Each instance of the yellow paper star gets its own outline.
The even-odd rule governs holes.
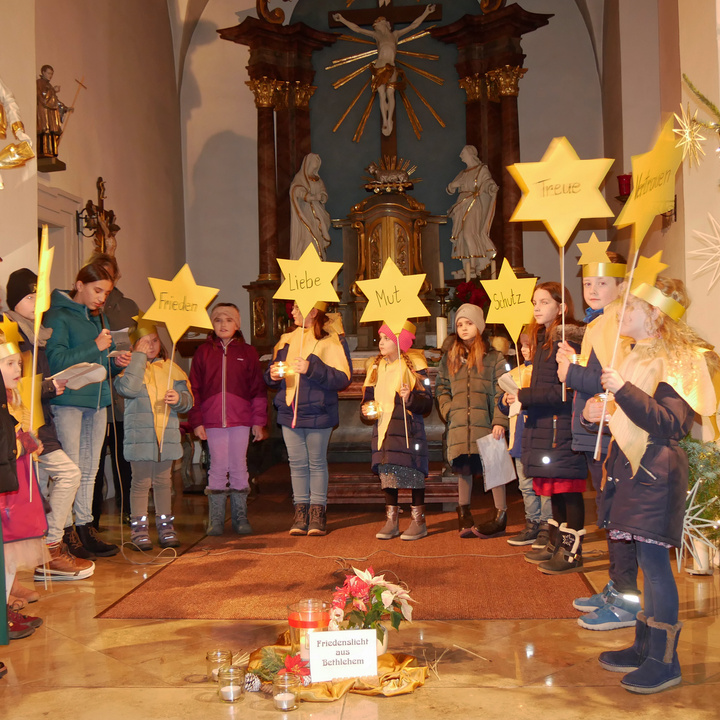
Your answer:
[[[606,158],[581,160],[567,139],[563,137],[553,139],[540,162],[517,163],[508,167],[509,172],[523,191],[523,195],[510,220],[515,222],[526,221],[542,221],[559,247],[564,247],[581,219],[609,217],[613,214],[600,191],[599,187],[614,161]]]
[[[212,329],[212,324],[206,309],[218,292],[217,288],[197,285],[188,264],[185,264],[171,281],[154,278],[148,279],[156,299],[144,315],[144,320],[164,323],[174,345],[190,327]]]
[[[278,263],[283,273],[284,281],[275,294],[273,298],[291,300],[296,302],[303,317],[308,316],[317,302],[337,302],[339,298],[331,282],[342,266],[341,262],[322,261],[312,242],[305,250],[298,260],[278,259]]]
[[[646,283],[652,287],[654,287],[658,275],[669,266],[661,261],[662,251],[660,251],[650,257],[640,256],[633,275],[633,281],[631,285],[631,290],[633,290],[642,283]]]
[[[45,424],[41,398],[42,390],[42,373],[34,375],[34,394],[33,391],[33,384],[31,380],[32,372],[32,353],[28,351],[22,354],[22,359],[23,375],[18,384],[18,390],[20,394],[25,411],[23,419],[23,429],[36,433],[39,427]],[[32,413],[29,411],[32,407]]]
[[[577,264],[584,265],[595,263],[605,264],[611,261],[607,254],[607,250],[611,241],[600,241],[594,232],[589,241],[585,243],[578,243],[577,246],[581,252],[581,256]]]
[[[19,332],[17,323],[11,320],[7,315],[3,315],[0,324],[0,331],[2,331],[5,337],[5,343],[14,343],[19,346],[23,341],[23,339]]]
[[[50,276],[54,254],[54,248],[48,248],[48,227],[45,223],[42,227],[41,245],[40,249],[38,275],[36,292],[34,330],[36,338],[40,330],[43,313],[50,307]]]
[[[518,278],[506,258],[503,262],[499,276],[496,280],[480,280],[491,301],[486,322],[504,324],[512,340],[517,344],[517,339],[523,327],[532,320],[533,316],[532,298],[537,278]]]
[[[399,336],[404,324],[408,319],[431,315],[418,295],[426,276],[425,274],[403,275],[393,260],[388,258],[379,277],[375,279],[358,281],[357,284],[368,299],[368,303],[359,322],[370,322],[381,321],[385,322],[395,335]]]
[[[633,188],[628,200],[614,223],[619,229],[633,224],[634,251],[639,249],[646,234],[656,216],[673,209],[675,193],[675,176],[682,159],[682,152],[676,145],[673,133],[673,119],[671,116],[665,123],[652,149],[648,153],[632,156]]]

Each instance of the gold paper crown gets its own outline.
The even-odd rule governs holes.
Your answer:
[[[18,346],[13,342],[9,342],[0,344],[0,360],[7,358],[16,354],[20,354],[20,350]]]
[[[328,307],[328,302],[323,301],[319,301],[312,307],[322,312],[326,312]]]
[[[133,346],[142,337],[152,334],[157,334],[157,326],[152,322],[143,320],[144,313],[142,311],[138,311],[138,315],[132,318],[136,321],[136,325],[129,333],[130,340]]]
[[[658,288],[643,282],[630,292],[637,297],[647,302],[651,305],[657,308],[666,315],[676,321],[680,321],[687,309],[683,305],[672,298],[665,295]]]
[[[613,263],[609,262],[605,263],[592,262],[583,265],[582,278],[591,277],[608,277],[621,278],[625,277],[627,268],[626,263]]]
[[[403,324],[403,329],[408,331],[409,332],[413,335],[417,334],[416,333],[416,325],[411,322],[408,320]]]

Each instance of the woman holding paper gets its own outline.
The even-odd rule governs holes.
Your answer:
[[[129,352],[110,359],[108,355],[113,348],[112,338],[109,330],[103,327],[99,313],[113,285],[112,277],[103,265],[93,262],[80,269],[71,291],[53,290],[51,304],[44,317],[45,325],[54,331],[47,342],[46,349],[51,372],[57,373],[79,363],[97,363],[114,375],[131,362]],[[118,546],[101,540],[93,524],[92,505],[94,486],[107,420],[106,407],[111,404],[110,386],[107,377],[99,383],[93,383],[74,390],[66,389],[62,395],[53,399],[53,411],[58,437],[66,453],[82,472],[81,484],[75,498],[74,506],[76,530],[87,557],[98,556],[103,557],[115,555],[119,550]]]
[[[274,402],[277,413],[277,421],[281,425],[290,464],[295,518],[289,533],[293,535],[325,535],[328,478],[327,449],[332,431],[339,421],[337,392],[349,386],[352,378],[350,354],[344,338],[325,313],[327,303],[319,302],[304,318],[296,303],[293,307],[292,316],[297,328],[281,337],[274,350],[273,362],[264,374],[267,385],[278,390]]]
[[[475,526],[471,511],[473,476],[483,473],[477,440],[491,434],[497,440],[504,441],[509,419],[497,408],[503,393],[497,385],[498,378],[509,369],[502,354],[488,346],[482,336],[485,326],[484,315],[481,307],[467,302],[457,310],[455,321],[456,329],[455,341],[440,363],[435,390],[439,411],[447,426],[447,462],[458,476],[458,530],[462,538],[494,536],[505,531],[507,519],[506,489],[504,484],[491,488],[496,511],[493,520]]]

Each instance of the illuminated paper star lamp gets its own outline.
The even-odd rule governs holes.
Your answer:
[[[14,343],[19,346],[24,341],[18,329],[18,324],[10,319],[7,315],[3,315],[0,324],[0,329],[3,333],[5,338],[5,343]]]
[[[675,199],[675,176],[682,159],[682,150],[677,147],[673,131],[673,120],[671,116],[665,123],[652,149],[646,153],[632,156],[633,189],[626,203],[614,224],[619,228],[633,226],[633,246],[636,253],[639,249],[643,240],[655,217],[659,214],[673,210]]]
[[[504,324],[515,344],[523,326],[530,322],[533,317],[532,298],[537,278],[518,278],[505,257],[498,278],[494,280],[480,280],[490,299],[490,306],[486,320],[487,323],[497,323]]]
[[[581,219],[609,217],[614,216],[599,188],[614,161],[607,158],[581,160],[567,139],[563,137],[552,140],[540,162],[517,163],[508,167],[509,172],[524,193],[510,220],[515,222],[526,221],[542,221],[559,247],[564,247]]]
[[[285,279],[273,297],[277,299],[292,300],[296,303],[303,317],[307,316],[318,302],[337,302],[339,298],[332,282],[342,266],[341,262],[322,261],[313,244],[309,244],[298,260],[277,259]]]
[[[588,242],[576,244],[581,253],[577,265],[600,264],[606,264],[611,262],[607,254],[607,250],[611,241],[600,241],[594,232]]]
[[[32,353],[28,351],[22,354],[23,376],[18,384],[18,388],[22,401],[23,406],[29,411],[29,417],[27,420],[30,426],[22,428],[37,434],[37,429],[45,424],[41,398],[42,373],[34,374],[34,383],[32,380]]]
[[[642,256],[639,257],[634,273],[631,287],[631,291],[641,284],[646,282],[649,286],[654,287],[658,275],[669,266],[661,261],[662,251],[658,251],[656,254],[650,257]]]
[[[368,299],[368,303],[360,320],[363,323],[380,321],[385,322],[395,335],[399,336],[406,321],[411,318],[430,316],[429,312],[418,295],[426,276],[425,274],[403,275],[393,260],[388,257],[379,278],[357,281],[359,288]]]
[[[174,345],[190,327],[212,329],[212,324],[206,309],[218,293],[218,288],[197,285],[188,264],[185,264],[171,281],[154,278],[147,278],[156,299],[144,315],[144,320],[164,323]]]

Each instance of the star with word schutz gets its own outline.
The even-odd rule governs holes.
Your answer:
[[[532,298],[537,278],[518,278],[505,257],[498,278],[494,280],[480,280],[490,299],[490,306],[486,320],[487,324],[494,323],[504,324],[513,342],[517,343],[517,339],[524,325],[528,324],[533,319],[533,311]]]

